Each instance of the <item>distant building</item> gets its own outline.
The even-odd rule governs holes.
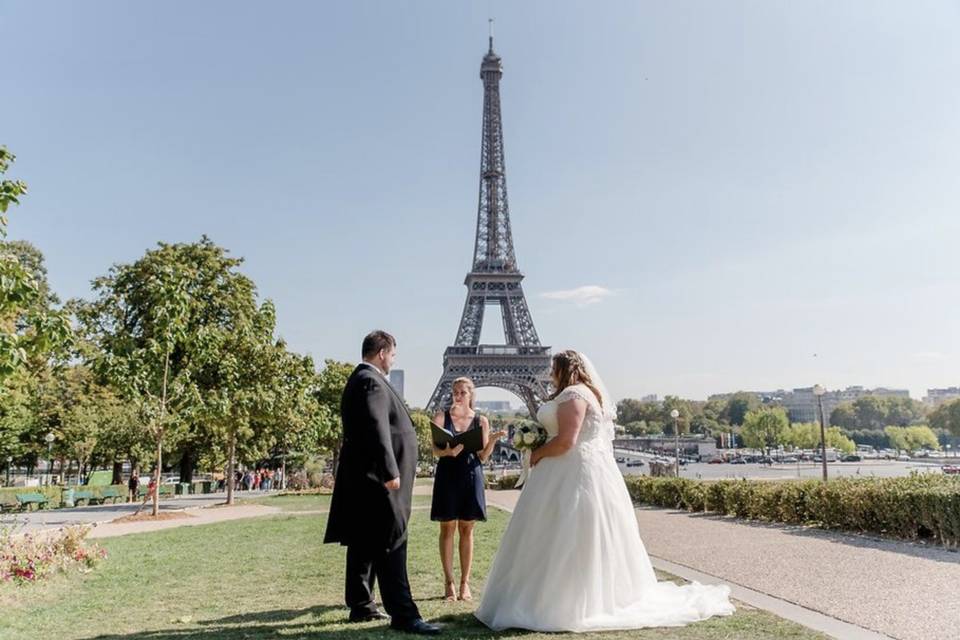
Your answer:
[[[389,374],[389,381],[391,385],[401,398],[405,400],[404,391],[404,370],[400,369],[392,369]]]
[[[813,394],[813,386],[789,390],[765,391],[748,391],[742,392],[755,396],[763,405],[778,405],[785,408],[791,422],[819,422],[817,397]],[[862,397],[870,396],[877,397],[898,397],[909,398],[909,391],[905,389],[893,389],[882,387],[868,389],[862,386],[850,386],[843,390],[829,391],[822,396],[824,419],[828,424],[832,411],[841,404],[850,403]],[[729,400],[735,393],[709,395],[709,400]],[[958,397],[960,397],[960,389],[957,389]]]
[[[960,387],[948,387],[950,388],[927,389],[927,394],[923,401],[926,404],[932,407],[936,407],[946,402],[954,400],[960,399]]]
[[[512,413],[513,411],[512,407],[509,401],[479,401],[475,403],[477,409],[487,413]]]
[[[891,389],[883,387],[872,389],[867,389],[861,386],[851,386],[843,390],[829,391],[822,396],[823,413],[824,421],[829,424],[831,414],[840,404],[851,403],[860,398],[867,397],[875,397],[888,398],[892,397],[909,398],[909,391],[904,389]],[[781,403],[787,411],[791,422],[819,422],[818,403],[812,387],[795,389],[784,396]]]
[[[650,394],[643,396],[641,399],[642,402],[658,402],[658,395],[656,394]]]

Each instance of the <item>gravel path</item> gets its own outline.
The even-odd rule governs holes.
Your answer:
[[[735,519],[661,509],[641,508],[636,512],[643,539],[650,556],[661,558],[865,628],[902,640],[922,640],[960,638],[960,554],[940,548],[841,534],[800,527],[746,523]],[[519,492],[488,492],[488,503],[511,505]]]

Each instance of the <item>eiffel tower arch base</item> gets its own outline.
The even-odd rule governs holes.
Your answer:
[[[476,387],[496,387],[511,392],[521,399],[532,417],[536,417],[537,409],[551,393],[549,378],[551,361],[548,347],[516,347],[496,345],[479,345],[475,347],[451,347],[446,350],[444,361],[444,372],[431,397],[428,410],[432,412],[440,411],[449,407],[452,399],[452,382],[459,377],[469,377]]]

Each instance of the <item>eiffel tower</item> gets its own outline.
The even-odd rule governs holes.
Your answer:
[[[484,97],[478,215],[473,265],[465,280],[468,293],[454,344],[445,350],[443,373],[428,403],[428,410],[436,411],[450,406],[453,379],[462,376],[470,377],[477,387],[497,387],[510,391],[521,398],[532,416],[550,391],[550,347],[541,345],[529,311],[521,285],[524,276],[517,268],[511,230],[507,195],[499,85],[502,74],[501,58],[494,52],[491,33],[488,51],[481,64],[480,77],[484,86]],[[505,345],[482,345],[480,340],[486,306],[499,304],[505,336]]]

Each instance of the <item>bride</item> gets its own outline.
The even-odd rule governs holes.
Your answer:
[[[734,612],[727,586],[709,586],[696,583],[680,586],[670,582],[658,582],[638,530],[634,508],[613,454],[615,406],[588,358],[575,351],[563,351],[553,357],[552,376],[557,393],[539,409],[537,418],[551,438],[531,454],[533,465],[494,560],[476,617],[493,630],[516,628],[541,631],[592,631],[680,625]]]

